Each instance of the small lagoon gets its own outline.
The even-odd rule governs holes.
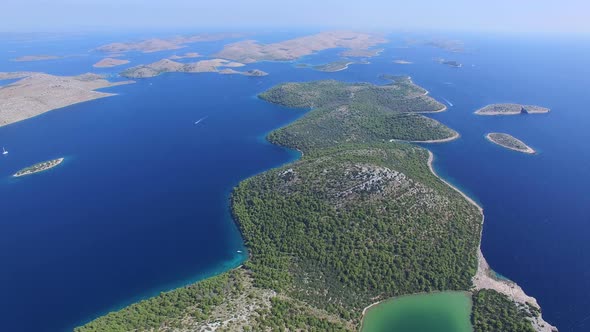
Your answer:
[[[382,302],[368,309],[363,320],[361,332],[471,332],[472,328],[470,320],[471,308],[471,298],[468,293],[460,292],[443,292],[437,293],[412,295],[395,298]]]

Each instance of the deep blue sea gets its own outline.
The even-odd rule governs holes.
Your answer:
[[[467,52],[459,54],[424,46],[404,47],[404,36],[393,34],[386,50],[367,65],[353,65],[347,70],[329,74],[295,67],[294,63],[267,62],[248,65],[271,73],[261,78],[211,74],[168,74],[105,90],[119,95],[76,105],[0,128],[0,142],[10,153],[0,159],[0,326],[7,331],[66,331],[95,317],[135,301],[235,267],[248,256],[230,215],[228,198],[232,188],[244,178],[298,158],[298,153],[266,143],[265,134],[302,116],[304,111],[277,107],[256,99],[256,94],[280,82],[324,79],[381,83],[380,74],[408,74],[440,101],[452,104],[447,111],[432,116],[461,133],[461,138],[451,143],[425,145],[436,154],[435,169],[483,205],[486,217],[481,248],[492,267],[504,276],[519,283],[529,295],[536,297],[544,310],[544,317],[563,331],[590,331],[590,150],[585,146],[590,139],[590,40],[520,36],[451,36],[465,41]],[[40,71],[67,76],[90,72],[104,73],[117,81],[117,72],[129,66],[155,61],[173,54],[196,51],[208,56],[221,48],[224,42],[195,43],[181,50],[129,55],[130,65],[97,70],[91,67],[102,55],[90,50],[107,42],[155,36],[147,33],[126,36],[108,35],[0,35],[0,71]],[[497,102],[533,103],[552,108],[550,114],[485,118],[472,114],[478,107]],[[493,131],[507,132],[525,141],[540,153],[531,156],[507,150],[485,141],[484,134]],[[43,173],[17,179],[10,177],[14,172],[35,162],[66,156],[65,164]],[[63,59],[35,62],[11,62],[12,57],[38,54],[65,55]],[[338,59],[338,49],[299,59],[304,63],[319,64]],[[462,62],[463,68],[452,68],[432,61],[441,57]],[[257,38],[267,41],[289,38],[297,33],[266,34]],[[394,59],[413,61],[411,65],[393,64]]]

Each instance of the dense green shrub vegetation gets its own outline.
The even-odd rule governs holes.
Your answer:
[[[334,81],[320,81],[304,83],[284,83],[259,95],[262,99],[289,107],[309,107],[316,108],[294,123],[272,133],[269,138],[272,142],[304,150],[311,147],[326,147],[348,143],[370,143],[388,141],[393,139],[415,141],[447,139],[457,133],[437,121],[414,112],[429,112],[441,109],[445,106],[425,95],[426,91],[412,83],[408,78],[388,77],[395,80],[393,83],[381,86],[364,83],[345,83]]]
[[[271,310],[260,311],[260,315],[255,324],[253,330],[258,331],[311,331],[315,332],[334,331],[349,331],[349,328],[340,322],[331,321],[327,319],[318,317],[307,308],[296,305],[293,300],[289,300],[275,297],[271,299]]]
[[[219,305],[237,285],[236,280],[236,270],[204,280],[189,286],[176,289],[136,303],[116,312],[112,312],[81,327],[75,329],[76,332],[108,332],[143,331],[160,328],[163,324],[171,326],[179,325],[181,319],[188,315],[197,320],[206,320],[213,306]]]
[[[474,332],[495,332],[499,331],[508,332],[535,332],[530,321],[526,318],[538,314],[538,309],[532,306],[516,304],[506,296],[493,290],[480,290],[473,295],[472,323],[474,328]]]
[[[477,264],[476,258],[481,218],[476,208],[430,173],[426,167],[427,151],[407,144],[387,143],[388,144],[343,146],[322,151],[317,149],[296,163],[264,173],[241,183],[233,193],[233,211],[253,256],[248,265],[253,271],[256,285],[283,291],[293,297],[317,307],[339,314],[345,319],[358,318],[358,313],[375,298],[438,290],[468,290]]]
[[[375,85],[368,83],[347,83],[331,80],[317,81],[301,83],[286,83],[278,85],[260,94],[260,98],[279,105],[296,108],[307,108],[330,107],[347,104],[368,104],[392,112],[434,112],[443,109],[444,105],[427,95],[427,91],[413,83],[408,77],[400,76],[383,76],[383,78],[391,80],[391,83],[384,85]]]
[[[445,139],[455,135],[454,131],[434,120],[417,114],[410,113],[388,112],[381,107],[377,107],[369,104],[356,104],[342,105],[338,107],[327,107],[313,110],[296,122],[273,132],[269,136],[269,140],[274,143],[295,148],[304,151],[315,148],[321,148],[330,147],[338,144],[384,142],[391,140],[404,140],[419,141]]]

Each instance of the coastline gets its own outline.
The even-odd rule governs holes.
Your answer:
[[[144,293],[118,303],[113,305],[109,308],[95,313],[91,316],[86,317],[74,323],[70,326],[68,331],[73,331],[74,328],[80,327],[91,322],[96,319],[106,315],[123,309],[126,307],[150,298],[155,297],[163,293],[171,292],[177,289],[189,286],[207,279],[211,278],[243,268],[244,263],[248,261],[250,257],[242,257],[245,256],[241,254],[236,256],[232,259],[221,263],[208,270],[207,270],[192,277],[173,282],[168,283],[160,287],[152,289]]]
[[[109,97],[117,96],[117,93],[113,93],[99,92],[93,91],[94,95],[85,97],[81,97],[78,99],[58,107],[36,111],[35,114],[28,114],[18,117],[13,118],[15,119],[7,119],[3,121],[0,118],[0,127],[9,125],[33,118],[48,112],[53,111],[74,105],[90,101],[104,98]]]
[[[396,139],[390,139],[389,142],[398,142],[417,143],[443,143],[455,140],[461,137],[461,135],[457,132],[456,132],[451,136],[446,138],[440,139],[431,140],[419,141],[406,140]]]
[[[447,106],[443,104],[444,105],[441,109],[433,111],[417,112],[413,112],[416,113],[422,114],[425,113],[427,114],[432,113],[438,113],[446,111],[448,108]]]
[[[482,207],[470,197],[462,191],[452,184],[444,179],[436,173],[433,166],[434,158],[434,154],[429,150],[427,150],[429,155],[428,161],[428,165],[429,169],[433,175],[457,192],[462,196],[469,202],[477,208],[482,215],[482,220],[481,224],[483,225],[485,217],[483,211],[484,211]]]
[[[12,73],[0,73],[4,77],[17,77],[22,79],[0,88],[0,127],[21,121],[52,111],[76,104],[93,100],[117,95],[116,93],[104,92],[95,90],[136,83],[132,80],[111,82],[100,75],[88,73],[76,76],[59,76],[38,72],[20,72]]]
[[[335,72],[342,71],[348,69],[350,65],[357,63],[355,62],[350,62],[346,63],[342,68],[336,70],[330,71],[323,71],[326,72]]]
[[[438,113],[446,111],[449,108],[444,104],[439,102],[439,103],[443,105],[443,106],[441,109],[433,111],[415,112],[413,113],[420,113],[418,114],[425,113]],[[426,96],[430,94],[429,90],[425,89],[424,89],[425,91],[423,95]],[[408,76],[411,82],[414,83],[412,80],[413,79],[409,76]],[[436,101],[438,102],[438,100]]]
[[[530,304],[538,309],[541,309],[537,301],[534,297],[527,295],[521,287],[516,283],[512,281],[503,279],[499,279],[495,276],[495,272],[490,267],[485,258],[481,249],[481,236],[483,236],[483,226],[485,219],[484,209],[470,197],[453,185],[438,175],[435,171],[433,166],[434,158],[434,154],[428,149],[429,156],[428,161],[428,166],[432,174],[463,196],[469,202],[475,206],[480,212],[482,216],[482,233],[480,236],[480,245],[478,249],[478,269],[472,280],[474,290],[487,289],[491,289],[507,296],[514,301],[523,304]],[[536,332],[551,332],[558,331],[556,327],[550,324],[543,319],[541,314],[530,319]]]

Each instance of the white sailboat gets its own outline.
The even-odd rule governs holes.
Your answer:
[[[7,155],[8,153],[8,152],[3,146],[3,152],[2,153],[3,155]]]

